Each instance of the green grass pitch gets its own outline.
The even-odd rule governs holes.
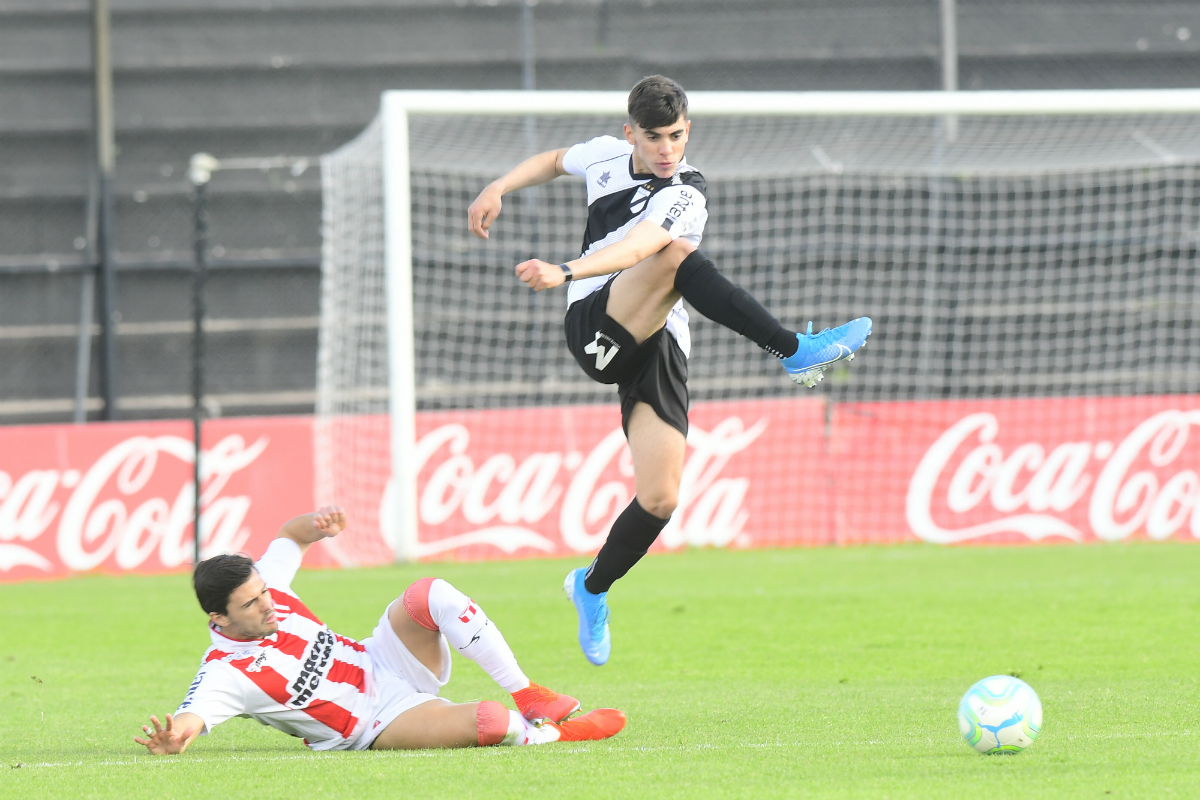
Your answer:
[[[173,711],[193,676],[208,639],[186,575],[140,578],[88,577],[69,581],[0,586],[0,797],[306,798],[549,797],[1194,797],[1200,794],[1200,741],[1198,733],[1200,546],[1162,543],[1018,548],[905,546],[739,552],[701,551],[647,558],[612,593],[614,652],[607,667],[591,667],[576,648],[574,613],[560,591],[562,576],[580,560],[434,564],[347,572],[302,572],[293,587],[335,631],[366,637],[385,605],[411,581],[428,573],[445,577],[481,603],[505,634],[530,678],[579,697],[586,707],[615,706],[628,712],[628,728],[614,739],[597,743],[410,753],[311,753],[298,741],[247,720],[231,720],[180,757],[153,758],[130,741],[148,715]],[[979,756],[961,741],[954,716],[959,697],[977,678],[1017,672],[1040,693],[1046,715],[1042,735],[1030,750],[1015,756]],[[474,664],[458,659],[445,694],[450,700],[508,699]]]

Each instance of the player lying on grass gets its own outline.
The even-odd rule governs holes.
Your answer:
[[[600,709],[572,718],[580,702],[529,682],[497,627],[476,604],[444,580],[425,578],[416,582],[386,608],[371,637],[361,642],[331,632],[295,595],[290,586],[308,546],[322,538],[335,536],[345,528],[345,513],[336,506],[288,521],[258,563],[237,555],[215,556],[196,565],[193,582],[201,607],[208,613],[211,644],[181,706],[161,725],[155,716],[134,741],[156,754],[182,753],[194,739],[234,716],[246,716],[302,739],[313,750],[409,749],[528,744],[605,739],[624,728],[625,715],[616,709]],[[520,714],[495,701],[454,704],[436,696],[451,676],[451,647],[480,666],[512,696]]]
[[[565,328],[568,347],[585,373],[597,382],[617,385],[624,428],[633,459],[636,497],[613,523],[607,540],[590,567],[568,573],[564,588],[575,604],[579,619],[579,640],[586,657],[595,665],[606,663],[611,649],[606,593],[647,551],[676,509],[686,450],[688,395],[686,383],[691,341],[683,298],[702,314],[744,336],[777,357],[792,380],[813,387],[830,365],[851,358],[870,333],[872,320],[864,317],[814,335],[787,330],[753,297],[727,280],[698,249],[707,217],[705,180],[683,157],[690,129],[685,91],[673,80],[657,75],[644,78],[630,92],[624,142],[608,136],[531,157],[485,188],[468,209],[469,230],[484,240],[501,210],[503,194],[570,174],[586,179],[589,214],[580,258],[559,265],[535,259],[516,265],[517,276],[536,292],[570,282]]]

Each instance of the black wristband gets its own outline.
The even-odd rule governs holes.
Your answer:
[[[561,263],[560,267],[563,273],[564,278],[564,282],[569,282],[573,280],[573,273],[570,267],[565,263]]]

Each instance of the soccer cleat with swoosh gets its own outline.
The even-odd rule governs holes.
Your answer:
[[[827,368],[837,362],[852,360],[857,350],[863,346],[872,329],[872,320],[864,316],[833,329],[825,329],[817,334],[812,334],[812,325],[810,321],[807,333],[797,333],[798,347],[796,354],[780,360],[789,376],[796,383],[811,387],[821,380]]]
[[[594,594],[588,592],[585,586],[586,568],[578,568],[568,573],[564,585],[564,590],[575,606],[579,620],[578,638],[581,648],[589,662],[598,666],[607,663],[611,650],[611,636],[608,623],[608,608],[606,602],[606,593]]]
[[[572,714],[580,709],[580,702],[575,698],[557,693],[552,690],[531,682],[529,687],[513,693],[512,695],[519,710],[527,720],[545,719],[561,724]]]
[[[545,722],[544,726],[559,731],[559,742],[592,741],[606,739],[620,732],[626,725],[626,716],[622,711],[615,709],[601,708],[570,719],[560,724]]]

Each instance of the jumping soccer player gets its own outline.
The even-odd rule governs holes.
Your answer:
[[[327,507],[287,522],[258,563],[237,555],[217,556],[198,563],[192,581],[202,608],[209,613],[211,644],[181,706],[161,726],[156,716],[135,740],[154,754],[182,754],[196,737],[234,716],[244,715],[301,739],[313,750],[407,749],[536,744],[609,738],[624,727],[625,715],[616,709],[600,709],[572,718],[580,702],[528,681],[503,637],[480,607],[444,580],[424,578],[409,586],[384,612],[371,637],[361,642],[333,633],[295,595],[290,586],[308,546],[323,538],[335,536],[346,527],[342,508]],[[451,674],[451,646],[477,663],[512,696],[520,714],[495,701],[453,704],[436,696]]]
[[[608,136],[530,157],[484,189],[468,209],[469,230],[483,239],[501,211],[503,194],[569,174],[585,178],[588,192],[588,219],[580,258],[560,264],[531,259],[516,266],[516,275],[536,292],[570,282],[565,328],[568,347],[585,373],[600,383],[617,384],[625,433],[633,458],[636,497],[614,522],[606,542],[589,568],[569,572],[564,587],[579,615],[579,641],[586,657],[596,666],[606,663],[611,647],[606,591],[643,557],[676,508],[686,449],[688,396],[686,385],[690,335],[681,297],[702,314],[748,338],[778,358],[793,381],[812,387],[833,363],[851,359],[871,331],[871,320],[865,317],[816,334],[789,331],[745,291],[728,281],[698,249],[707,217],[705,180],[683,157],[690,129],[685,92],[677,82],[657,74],[641,80],[630,92],[624,142]]]

